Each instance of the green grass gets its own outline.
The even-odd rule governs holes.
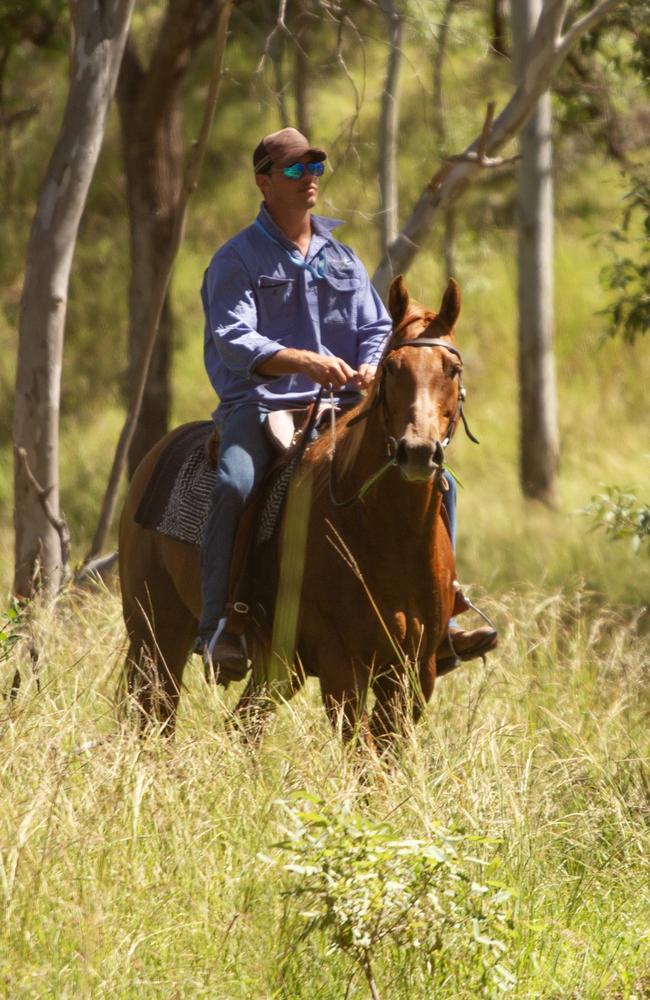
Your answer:
[[[24,680],[16,701],[0,716],[0,992],[9,997],[207,997],[231,1000],[278,997],[340,1000],[354,970],[349,958],[327,951],[329,939],[319,932],[298,943],[300,902],[281,894],[291,884],[272,845],[284,837],[284,803],[299,790],[320,796],[335,810],[348,806],[375,820],[387,817],[399,835],[426,838],[439,826],[489,840],[477,850],[515,894],[513,934],[507,958],[519,981],[514,996],[525,998],[638,998],[649,995],[650,953],[647,915],[650,904],[647,692],[650,645],[614,613],[594,613],[588,595],[531,589],[527,595],[487,605],[500,623],[503,642],[486,667],[470,664],[439,683],[424,720],[410,736],[394,769],[371,767],[368,785],[359,785],[355,763],[329,729],[313,682],[292,704],[282,707],[257,757],[224,733],[224,719],[237,694],[206,687],[196,660],[188,668],[176,740],[139,740],[115,723],[113,699],[123,647],[118,600],[108,592],[61,598],[55,610],[41,610],[33,627],[41,649],[39,693],[25,648],[16,648],[0,670],[4,690],[18,664]],[[452,984],[399,950],[380,950],[374,968],[382,998],[469,998],[462,976]],[[367,997],[367,987],[358,973],[352,980],[349,997]]]

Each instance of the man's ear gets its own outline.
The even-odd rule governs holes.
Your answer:
[[[270,177],[266,174],[255,174],[255,182],[258,187],[263,194],[265,194],[270,181]]]
[[[444,327],[451,333],[459,316],[461,304],[461,299],[459,286],[453,278],[449,278],[448,284],[444,294],[439,312],[437,318]]]
[[[398,326],[407,314],[409,305],[409,295],[401,275],[397,275],[392,281],[390,286],[388,300],[388,308],[393,322],[394,328]]]

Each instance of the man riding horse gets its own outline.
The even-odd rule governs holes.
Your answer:
[[[220,402],[213,415],[221,438],[216,478],[201,554],[203,604],[198,636],[204,660],[220,681],[243,679],[249,666],[240,639],[224,631],[230,564],[238,522],[249,497],[262,480],[275,455],[265,424],[269,412],[307,406],[314,400],[320,386],[333,388],[336,403],[344,409],[360,401],[360,391],[371,384],[392,323],[359,258],[331,235],[340,222],[312,214],[327,153],[313,146],[295,128],[286,128],[264,137],[252,155],[256,183],[264,198],[257,218],[216,252],[205,273],[201,293],[205,316],[204,363]],[[487,626],[464,632],[452,621],[448,627],[453,643],[445,653],[449,661],[474,659],[497,646],[496,630]],[[455,541],[456,492],[453,478],[446,473],[449,488],[443,495],[453,545]]]

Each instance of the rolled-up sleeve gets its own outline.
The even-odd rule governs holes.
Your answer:
[[[204,276],[201,294],[206,319],[205,362],[209,375],[213,377],[215,364],[220,363],[232,373],[258,383],[270,381],[275,377],[261,375],[255,370],[259,365],[282,349],[282,345],[260,334],[257,329],[258,313],[253,290],[253,282],[243,261],[232,248],[227,248],[214,256]]]
[[[361,280],[357,313],[357,352],[359,365],[366,364],[377,365],[381,359],[387,340],[392,328],[392,322],[389,315],[363,266],[359,261],[359,268]]]

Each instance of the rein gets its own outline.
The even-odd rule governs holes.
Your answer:
[[[363,483],[361,487],[352,495],[344,500],[339,500],[335,495],[336,417],[333,402],[333,391],[330,385],[329,396],[331,405],[330,416],[330,429],[332,445],[330,455],[329,495],[332,503],[337,507],[345,507],[362,498],[374,484],[391,466],[396,465],[397,442],[390,436],[386,437],[388,457],[385,463]],[[478,440],[471,432],[462,407],[466,397],[466,391],[462,383],[462,378],[460,370],[458,376],[459,390],[456,408],[449,421],[441,446],[445,450],[448,446],[459,418],[461,422],[469,439],[478,445]],[[401,339],[392,343],[388,352],[406,347],[440,347],[456,355],[462,365],[462,358],[459,350],[441,339],[420,337],[415,339]],[[385,425],[386,407],[384,392],[385,369],[383,361],[379,384],[373,402],[348,422],[348,428],[367,418],[380,405]],[[440,482],[444,464],[440,464],[435,472],[436,483]],[[397,332],[401,332],[407,324]]]

